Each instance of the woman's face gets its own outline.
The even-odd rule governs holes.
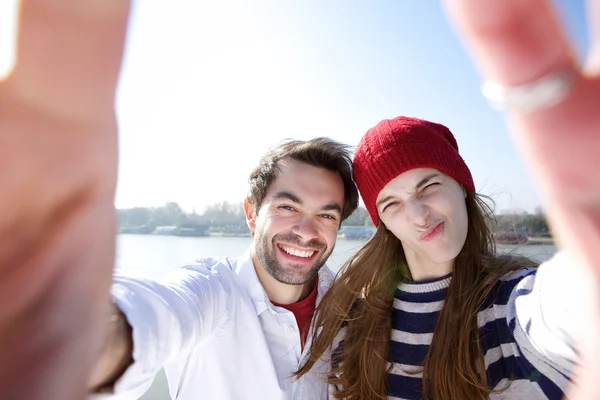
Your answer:
[[[377,209],[380,220],[401,242],[408,261],[417,262],[417,264],[446,263],[453,261],[462,249],[466,239],[468,228],[468,219],[465,200],[466,192],[460,184],[452,178],[436,169],[426,168],[418,168],[403,173],[387,184],[378,195],[376,202]]]

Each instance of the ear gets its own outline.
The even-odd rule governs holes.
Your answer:
[[[245,198],[243,206],[246,218],[247,225],[252,232],[254,232],[256,228],[256,210],[253,204],[252,204],[248,198]]]
[[[461,186],[463,193],[464,198],[466,199],[467,195],[467,191],[465,187],[466,186],[461,185]]]

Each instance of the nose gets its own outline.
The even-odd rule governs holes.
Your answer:
[[[418,227],[425,227],[429,224],[429,220],[430,214],[429,209],[426,205],[419,201],[416,201],[408,203],[407,208],[407,214],[409,221],[413,224]]]
[[[298,222],[292,229],[292,232],[307,241],[318,237],[319,233],[315,226],[315,222],[313,218],[307,217],[302,217]]]

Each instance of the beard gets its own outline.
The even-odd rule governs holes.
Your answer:
[[[255,248],[257,256],[266,271],[275,279],[279,282],[292,285],[303,285],[313,280],[332,252],[333,248],[326,252],[328,246],[323,242],[314,238],[306,243],[302,243],[297,235],[290,233],[288,234],[277,234],[270,240],[266,235],[261,234],[256,238],[257,244]],[[290,263],[287,267],[282,266],[277,257],[276,252],[277,251],[275,242],[279,241],[311,249],[318,250],[319,254],[311,268],[307,272],[302,272],[306,265]]]

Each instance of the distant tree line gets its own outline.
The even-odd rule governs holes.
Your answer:
[[[174,226],[207,225],[214,231],[226,229],[232,230],[247,229],[242,203],[232,203],[224,201],[207,206],[203,213],[185,212],[177,202],[169,202],[160,207],[136,207],[117,210],[119,226],[123,228],[132,228],[147,227],[150,232],[160,226]],[[343,223],[349,226],[357,225],[364,226],[373,226],[366,208],[360,207]]]
[[[494,231],[504,232],[507,231],[519,231],[530,235],[549,236],[550,234],[550,230],[545,215],[538,209],[535,214],[523,213],[502,214],[496,215],[496,225]]]
[[[212,231],[228,230],[243,231],[247,229],[242,203],[232,203],[224,201],[210,205],[200,214],[194,211],[186,212],[175,202],[169,202],[160,207],[137,207],[117,210],[120,227],[127,228],[135,228],[145,226],[151,231],[160,226],[208,225]],[[500,235],[512,233],[518,233],[524,235],[542,237],[550,237],[550,230],[543,212],[539,208],[534,214],[524,213],[496,214],[491,226],[492,231]],[[372,222],[367,211],[364,207],[360,207],[343,222],[342,226],[373,226]]]
[[[199,214],[194,211],[190,212],[185,212],[177,202],[169,202],[160,207],[137,207],[117,210],[118,216],[119,226],[123,228],[135,228],[146,226],[151,231],[160,226],[174,226],[207,225],[215,229],[227,227],[238,228],[246,227],[245,217],[241,203],[237,204],[231,203],[225,201],[218,203],[209,205],[203,213]]]
[[[534,214],[524,213],[508,213],[496,215],[491,227],[497,242],[509,244],[534,243],[545,243],[552,240],[551,230],[544,214],[539,207]]]

